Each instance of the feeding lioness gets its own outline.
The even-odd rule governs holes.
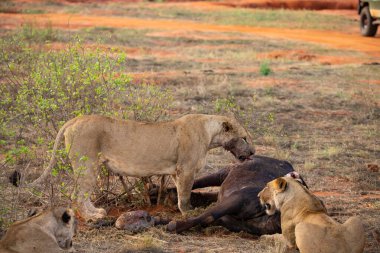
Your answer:
[[[282,177],[269,182],[265,188],[258,194],[261,203],[265,205],[267,214],[272,216],[278,209],[281,213],[281,225],[282,233],[286,241],[289,248],[298,248],[301,253],[358,253],[363,252],[365,242],[363,225],[359,217],[352,217],[343,224],[337,222],[327,215],[325,207],[319,199],[297,181],[290,177]]]
[[[72,237],[74,236],[76,223],[73,210],[67,208],[57,207],[56,208],[50,209],[22,221],[16,222],[10,226],[6,233],[0,242],[0,253],[41,253],[43,252],[50,253],[69,252],[72,248]]]
[[[94,207],[89,198],[96,184],[98,165],[103,164],[118,175],[141,177],[156,175],[172,175],[178,190],[178,207],[182,213],[190,208],[189,201],[195,174],[206,165],[206,154],[208,150],[221,146],[230,151],[240,160],[244,160],[250,157],[254,152],[251,146],[247,141],[248,133],[235,119],[223,116],[213,115],[191,114],[170,122],[154,123],[144,123],[127,120],[120,120],[107,117],[94,115],[77,117],[69,121],[60,129],[55,141],[52,158],[44,173],[32,184],[37,185],[45,181],[55,163],[55,153],[63,136],[65,137],[65,145],[74,170],[80,170],[83,175],[79,179],[78,206],[82,215],[86,220],[103,218],[106,214],[104,209]]]

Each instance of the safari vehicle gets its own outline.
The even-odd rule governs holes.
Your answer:
[[[364,36],[368,36],[372,37],[376,35],[377,30],[380,23],[380,0],[359,0],[358,9],[358,13],[360,16],[360,24],[361,34]]]

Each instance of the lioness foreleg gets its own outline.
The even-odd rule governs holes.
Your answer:
[[[288,225],[282,226],[281,225],[282,231],[282,233],[286,242],[287,247],[290,249],[295,249],[297,248],[296,243],[295,229],[295,225],[291,224]],[[282,220],[284,219],[281,219],[281,223],[286,223]]]
[[[175,177],[175,183],[177,188],[178,202],[178,207],[182,214],[185,214],[185,212],[191,209],[190,199],[192,187],[193,186],[195,173],[193,170],[185,170],[182,168],[177,168],[177,173]]]

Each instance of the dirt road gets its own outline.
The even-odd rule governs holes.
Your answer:
[[[272,38],[285,39],[315,43],[327,46],[333,48],[359,51],[368,53],[373,56],[380,57],[380,37],[372,38],[361,37],[360,34],[349,34],[338,32],[310,30],[288,29],[269,28],[245,26],[222,25],[218,25],[179,20],[153,20],[122,17],[97,16],[85,15],[55,14],[10,14],[0,13],[0,27],[7,28],[13,28],[23,23],[30,22],[40,25],[44,25],[50,21],[53,27],[58,27],[64,29],[75,29],[87,27],[105,26],[110,27],[140,29],[151,29],[170,30],[193,31],[216,32],[238,32]]]

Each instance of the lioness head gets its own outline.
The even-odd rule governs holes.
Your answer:
[[[284,177],[280,177],[268,183],[267,184],[266,186],[258,195],[260,202],[265,208],[265,210],[268,215],[272,215],[278,210],[279,210],[282,204],[280,199],[279,199],[277,195],[283,193],[286,189],[288,184]]]
[[[55,208],[52,210],[53,214],[56,219],[57,225],[55,231],[55,235],[58,245],[63,249],[70,249],[72,246],[72,239],[76,232],[76,228],[77,224],[73,210],[71,209],[59,207],[60,208]]]
[[[255,150],[250,143],[251,137],[246,129],[245,129],[234,119],[225,117],[221,124],[221,131],[217,137],[217,138],[225,149],[231,152],[235,157],[241,161],[243,161],[247,159],[254,154]]]

